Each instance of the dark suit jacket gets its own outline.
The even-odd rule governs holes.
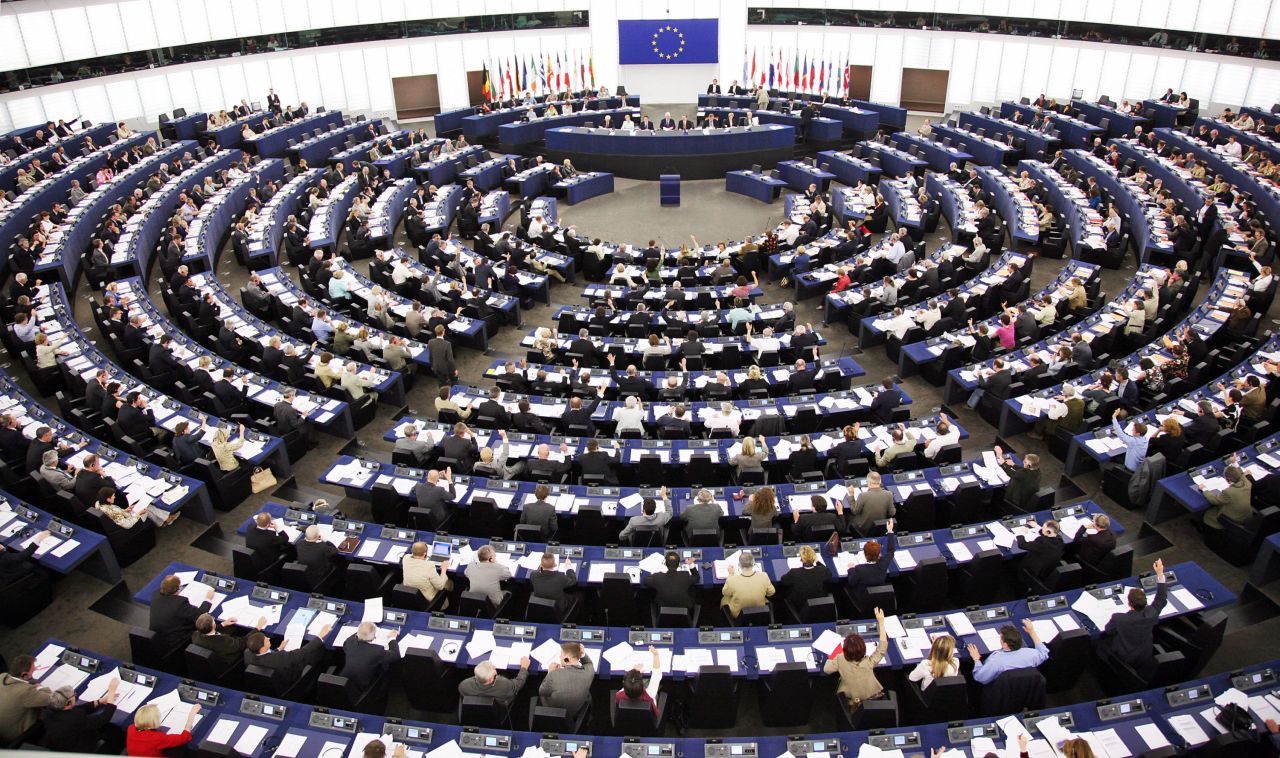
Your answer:
[[[654,593],[654,603],[656,607],[676,607],[691,608],[694,601],[690,590],[697,585],[698,577],[696,570],[692,572],[678,570],[676,571],[664,571],[652,574],[645,578],[645,586],[651,589]]]
[[[1062,537],[1048,537],[1041,535],[1031,542],[1020,536],[1017,541],[1018,547],[1026,552],[1020,568],[1021,571],[1037,579],[1043,579],[1058,565],[1063,555],[1064,547]]]
[[[120,431],[140,442],[144,442],[150,438],[150,428],[155,425],[154,416],[149,409],[143,409],[127,404],[120,408],[120,412],[117,421]]]
[[[788,599],[798,608],[802,608],[805,602],[811,599],[821,597],[828,594],[825,584],[830,577],[830,571],[823,562],[819,562],[808,568],[793,568],[781,577],[779,585],[787,594]]]
[[[854,566],[848,573],[849,594],[862,611],[868,611],[867,605],[869,600],[867,592],[870,588],[885,585],[887,581],[887,572],[892,562],[895,546],[895,540],[890,536],[877,562]]]
[[[289,544],[289,540],[286,534],[260,528],[251,525],[245,535],[246,546],[257,554],[264,563],[270,563],[275,561]]]
[[[536,525],[541,529],[543,538],[549,537],[556,532],[558,525],[557,515],[553,505],[545,501],[536,501],[524,505],[522,509],[519,524],[524,525]]]
[[[613,467],[613,458],[605,452],[599,451],[592,453],[584,453],[576,459],[582,475],[602,475],[607,483],[618,484],[617,476]]]
[[[555,601],[557,611],[563,611],[567,605],[566,590],[576,585],[576,574],[571,570],[565,572],[540,569],[531,573],[529,577],[533,596]]]
[[[1153,602],[1140,611],[1130,611],[1112,616],[1105,629],[1102,644],[1103,650],[1112,657],[1129,665],[1142,674],[1154,664],[1153,629],[1159,622],[1159,614],[1167,602],[1167,584],[1158,582],[1156,596]]]
[[[884,422],[889,422],[892,417],[892,413],[902,402],[901,396],[897,388],[882,390],[876,395],[871,404],[870,411],[880,420]]]
[[[243,653],[246,665],[256,665],[275,671],[281,686],[291,685],[301,677],[306,666],[317,663],[322,659],[325,651],[324,643],[320,639],[313,637],[298,649],[290,651],[281,651],[274,649],[263,655],[247,650]]]
[[[229,666],[243,660],[245,645],[245,638],[243,637],[220,633],[211,635],[201,633],[197,631],[191,631],[190,644],[210,650],[217,659],[217,663],[223,666]],[[256,619],[247,623],[256,623]]]
[[[433,527],[437,527],[445,521],[449,515],[447,505],[453,498],[445,488],[430,484],[424,481],[416,485],[414,492],[418,507],[428,510],[431,514],[433,522]]]
[[[196,618],[210,609],[211,605],[207,600],[198,607],[193,606],[181,595],[164,595],[158,593],[151,599],[149,629],[156,633],[157,644],[163,652],[171,651],[188,641],[194,628]]]
[[[363,642],[353,635],[344,640],[343,648],[345,663],[340,675],[347,678],[358,690],[366,690],[391,663],[399,660],[397,640],[391,640],[386,650],[373,642]]]
[[[1117,541],[1115,533],[1109,529],[1100,531],[1094,534],[1088,534],[1087,527],[1082,526],[1074,537],[1074,541],[1078,548],[1077,557],[1082,561],[1093,565],[1097,564],[1114,550]]]
[[[44,709],[41,714],[45,732],[43,745],[50,750],[72,753],[93,753],[97,751],[100,730],[109,724],[117,706],[110,704],[95,706],[89,703],[78,703],[69,710]]]

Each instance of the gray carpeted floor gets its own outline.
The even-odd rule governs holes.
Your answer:
[[[614,193],[574,207],[561,206],[561,224],[574,224],[582,234],[641,244],[652,238],[665,245],[677,245],[693,236],[701,243],[737,238],[775,226],[781,217],[782,202],[769,205],[724,191],[722,181],[685,182],[680,207],[659,207],[656,183],[619,179]],[[9,654],[31,650],[51,636],[106,654],[128,657],[127,625],[90,609],[113,589],[97,577],[76,573],[59,581],[53,605],[21,629],[0,631],[0,651]],[[1143,525],[1141,514],[1124,511],[1101,494],[1096,474],[1077,477],[1074,483],[1120,521],[1131,536],[1146,528],[1166,539],[1172,547],[1140,557],[1136,570],[1146,570],[1157,556],[1169,563],[1194,560],[1239,594],[1244,588],[1246,571],[1229,565],[1207,550],[1185,516],[1153,527]],[[175,560],[229,573],[231,566],[224,547],[209,528],[186,517],[160,533],[157,549],[125,571],[126,587],[114,590],[130,594]],[[523,329],[505,328],[491,343],[491,354],[459,350],[459,372],[476,384],[493,357],[522,357],[518,339],[535,326],[550,324],[550,315],[560,304],[581,304],[579,285],[553,285],[551,306],[538,305],[526,313]],[[1232,624],[1226,643],[1208,666],[1208,672],[1224,671],[1271,656],[1270,637],[1280,634],[1280,621],[1271,618],[1259,624]],[[342,491],[318,483],[318,477],[338,453],[353,450],[348,441],[322,436],[320,447],[295,464],[295,478],[280,487],[299,498],[323,497],[341,501]],[[941,403],[941,392],[917,377],[906,380],[914,415],[929,415]],[[358,435],[368,446],[364,453],[387,455],[390,447],[380,439],[399,409],[382,407],[376,420]],[[990,447],[995,442],[992,428],[964,408],[958,419],[972,434],[963,445],[967,453]],[[770,733],[761,723],[752,690],[745,689],[735,734]],[[229,536],[271,493],[253,497],[220,517],[216,526]],[[1062,466],[1047,450],[1024,435],[1014,439],[1014,449],[1041,453],[1047,484],[1058,482]],[[866,369],[868,383],[896,370],[877,347],[855,357]],[[842,326],[826,329],[828,356],[856,353],[856,341]],[[409,409],[430,413],[435,381],[421,379],[409,398]],[[1090,676],[1075,690],[1053,696],[1054,703],[1071,703],[1101,695]],[[230,289],[240,286],[247,274],[226,253],[217,272]],[[810,727],[814,732],[836,729],[830,701],[819,700]],[[415,713],[399,694],[393,698],[389,713],[407,718],[453,719],[452,714]],[[1034,268],[1033,293],[1056,274],[1061,262],[1040,259]],[[1133,272],[1132,260],[1124,270],[1104,273],[1104,291],[1116,293]],[[816,299],[798,304],[801,320],[822,322]],[[369,518],[367,504],[348,500],[341,505],[352,517]],[[87,288],[81,288],[77,316],[88,325]],[[765,300],[774,301],[789,296],[770,284]],[[1273,586],[1261,589],[1267,601],[1280,599],[1280,588]],[[945,223],[927,246],[932,249],[948,235]],[[21,365],[10,364],[4,370],[21,376]],[[98,607],[111,609],[111,597]]]

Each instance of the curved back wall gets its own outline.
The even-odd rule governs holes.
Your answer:
[[[78,114],[93,121],[122,120],[153,126],[158,115],[182,106],[190,111],[222,108],[241,99],[262,100],[270,86],[286,101],[394,117],[392,77],[436,73],[443,110],[468,106],[466,71],[479,69],[499,55],[550,50],[591,50],[598,82],[611,88],[620,83],[649,103],[692,103],[713,76],[725,83],[741,78],[746,50],[822,51],[833,58],[872,67],[871,100],[898,104],[904,67],[949,70],[947,109],[968,108],[1042,92],[1063,99],[1079,88],[1085,97],[1140,98],[1161,94],[1166,86],[1187,91],[1209,110],[1244,104],[1266,107],[1280,99],[1280,62],[1112,44],[986,34],[872,28],[746,25],[748,8],[769,4],[754,0],[697,0],[674,7],[664,0],[618,3],[613,0],[539,0],[530,3],[484,0],[484,12],[502,12],[529,7],[563,9],[586,4],[592,25],[586,29],[463,34],[301,49],[159,68],[150,71],[72,82],[0,95],[0,132]],[[689,17],[719,18],[720,63],[701,66],[619,66],[617,20],[663,18],[670,12]],[[262,0],[261,7],[285,6],[292,20],[295,7],[310,9],[311,24],[337,6],[330,0]],[[909,5],[969,9],[988,0],[937,0]],[[1268,0],[1227,0],[1235,15],[1261,4],[1271,18]],[[451,0],[438,9],[433,1],[431,15],[459,13],[461,3]],[[383,13],[407,12],[410,2],[382,1]],[[884,1],[858,4],[889,10],[909,3]],[[223,0],[229,14],[244,8],[247,0]],[[181,8],[220,4],[215,0],[183,0]],[[119,6],[151,6],[150,0],[132,0]],[[103,3],[76,3],[90,8],[118,3],[108,0]],[[1178,8],[1202,0],[1179,0]],[[1068,4],[1050,3],[1064,13]],[[1040,11],[1045,2],[1027,3]],[[1151,0],[1141,0],[1144,14]]]

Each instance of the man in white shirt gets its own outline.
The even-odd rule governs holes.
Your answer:
[[[1045,297],[1039,306],[1035,309],[1034,314],[1038,325],[1043,326],[1051,325],[1055,322],[1057,313],[1056,308],[1051,298]]]
[[[637,431],[643,434],[644,430],[643,422],[645,418],[645,412],[641,404],[636,396],[628,396],[625,400],[624,407],[614,410],[614,419],[616,423],[616,433],[620,436],[625,430]]]
[[[761,336],[753,338],[750,325],[748,325],[748,331],[745,337],[746,340],[751,347],[761,353],[772,352],[777,352],[780,348],[780,343],[778,339],[774,337],[774,333],[772,328],[766,327],[762,332]]]
[[[742,413],[730,402],[724,402],[718,411],[708,407],[706,416],[703,420],[704,426],[709,430],[724,428],[729,429],[734,438],[739,435],[742,419]]]
[[[531,220],[529,225],[527,234],[529,239],[536,239],[542,237],[544,230],[544,224],[541,216],[534,216]]]
[[[941,318],[941,314],[940,309],[936,300],[932,299],[927,302],[925,306],[916,312],[916,321],[923,329],[927,331],[933,327]]]
[[[794,224],[788,219],[784,219],[778,236],[781,242],[788,246],[794,246],[798,238],[800,230],[798,226]]]
[[[1238,159],[1241,157],[1242,149],[1240,144],[1235,136],[1230,136],[1227,143],[1222,148],[1223,153],[1231,157]]]
[[[401,257],[395,261],[392,267],[391,276],[394,285],[398,287],[405,283],[408,279],[416,277],[414,270],[409,265],[408,259]]]
[[[896,307],[891,318],[887,322],[885,326],[885,332],[891,334],[898,339],[901,340],[904,336],[915,324],[915,319],[912,314],[908,314],[900,307]]]
[[[958,443],[960,430],[944,413],[939,413],[940,419],[935,429],[937,436],[926,444],[924,451],[925,458],[934,459],[943,447]]]

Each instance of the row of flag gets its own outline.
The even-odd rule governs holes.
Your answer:
[[[575,50],[564,53],[529,54],[500,57],[485,66],[482,92],[487,102],[506,100],[522,96],[527,92],[535,95],[596,88],[593,55],[590,51]]]
[[[788,52],[781,49],[774,50],[748,47],[744,49],[743,81],[752,85],[775,89],[822,95],[847,95],[849,88],[849,57],[845,54],[842,66],[839,61],[839,56],[796,50]]]

